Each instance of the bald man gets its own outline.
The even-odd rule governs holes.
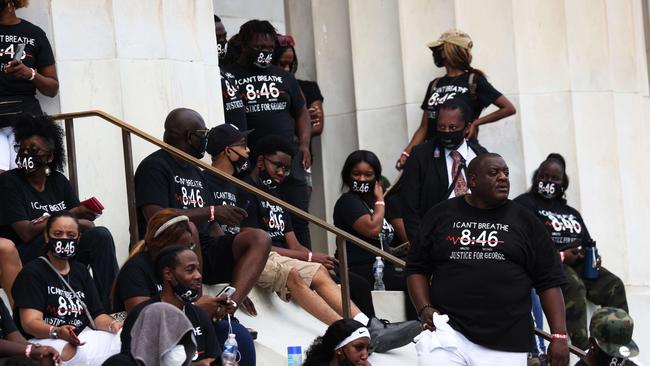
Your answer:
[[[533,324],[531,316],[531,287],[535,287],[539,295],[553,335],[548,351],[551,366],[567,365],[569,359],[563,298],[560,287],[565,281],[558,255],[544,226],[529,211],[508,199],[509,189],[509,169],[503,158],[497,154],[485,153],[477,156],[469,165],[467,173],[471,193],[450,199],[435,206],[424,216],[420,230],[408,256],[406,270],[409,293],[421,320],[428,329],[416,338],[420,365],[525,365],[528,351],[533,348]]]
[[[228,283],[237,289],[232,298],[238,304],[244,299],[255,283],[265,265],[271,246],[270,238],[262,229],[231,236],[224,236],[220,228],[221,224],[238,224],[246,215],[246,211],[238,207],[232,206],[215,205],[201,170],[194,165],[176,157],[161,149],[153,153],[143,160],[138,167],[135,176],[136,199],[139,233],[143,237],[149,218],[161,209],[170,208],[176,210],[178,214],[187,216],[197,229],[200,241],[203,264],[203,282],[211,284],[218,283]],[[165,121],[164,141],[198,159],[202,158],[205,152],[208,131],[202,117],[195,110],[180,108],[170,112]]]

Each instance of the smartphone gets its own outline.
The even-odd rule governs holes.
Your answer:
[[[231,286],[226,286],[215,296],[219,297],[223,295],[224,295],[228,298],[232,297],[232,295],[236,292],[236,288],[235,288]]]
[[[18,44],[17,47],[16,51],[14,53],[13,60],[17,61],[21,61],[26,45],[21,43],[22,44]]]

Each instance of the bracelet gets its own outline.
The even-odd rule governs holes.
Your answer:
[[[209,222],[211,222],[215,221],[215,207],[216,206],[212,205],[210,207],[210,217]]]
[[[561,262],[564,262],[565,255],[564,255],[563,251],[561,251],[559,252],[560,256]]]
[[[34,68],[30,68],[31,70],[31,77],[27,80],[32,81],[33,81],[36,75],[36,70]]]
[[[425,304],[419,309],[417,314],[418,318],[421,318],[421,316],[424,310],[428,308],[431,308],[435,310],[435,307],[433,305],[429,304]]]
[[[407,158],[410,157],[410,154],[405,151],[404,151],[400,154],[406,156]]]
[[[25,356],[28,358],[30,358],[33,345],[30,343],[31,344],[27,344],[25,348]]]
[[[50,326],[49,333],[49,338],[52,339],[58,339],[58,334],[57,336],[56,327],[54,326]]]
[[[383,201],[377,201],[373,204],[376,205],[378,205],[385,206],[385,202]]]
[[[115,319],[110,322],[107,330],[109,333],[113,333],[111,327],[112,329],[112,325],[119,322],[119,321]]]
[[[311,252],[309,252],[308,256],[308,260],[306,261],[311,262],[312,262],[313,253]]]
[[[568,338],[567,334],[561,334],[557,333],[559,334],[551,334],[551,341],[560,340],[567,340]]]

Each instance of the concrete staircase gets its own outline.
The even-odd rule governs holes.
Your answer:
[[[323,335],[327,327],[293,302],[284,302],[277,295],[254,287],[249,296],[254,303],[258,313],[258,317],[252,317],[240,310],[236,315],[242,324],[258,331],[258,337],[256,341],[257,365],[262,366],[280,366],[287,365],[287,346],[301,346],[304,354],[316,337]],[[378,317],[392,321],[404,321],[404,293],[395,291],[374,291],[373,300]],[[404,347],[382,354],[374,354],[369,357],[373,366],[394,365],[417,365],[417,358],[414,345],[410,344]],[[223,285],[204,286],[204,294],[216,295]]]

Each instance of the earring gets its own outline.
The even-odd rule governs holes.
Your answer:
[[[44,172],[46,176],[49,176],[51,174],[51,170],[49,166],[47,167],[45,167]]]

